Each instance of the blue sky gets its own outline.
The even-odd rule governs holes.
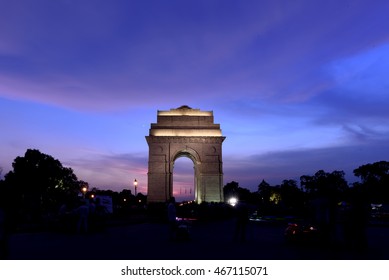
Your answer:
[[[344,170],[350,183],[356,180],[351,171],[363,164],[389,159],[389,46],[389,1],[253,1],[26,1],[17,0],[0,2],[0,116],[1,120],[0,163],[4,174],[10,170],[13,159],[24,154],[27,148],[35,148],[58,159],[66,166],[72,167],[79,179],[89,182],[92,187],[115,189],[131,188],[135,177],[139,182],[139,191],[146,193],[148,148],[145,138],[151,123],[156,121],[157,110],[167,110],[184,105],[214,113],[216,123],[220,123],[225,140],[223,146],[224,182],[237,181],[243,187],[255,190],[262,179],[277,185],[284,179],[298,179],[302,175],[313,175],[319,168],[327,171]],[[176,188],[186,188],[194,180],[190,160],[179,160],[175,176]]]

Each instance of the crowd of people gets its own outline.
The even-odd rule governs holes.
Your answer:
[[[75,232],[80,234],[84,234],[90,232],[103,230],[107,215],[107,210],[98,197],[95,199],[81,199],[76,206],[73,206],[68,203],[64,203],[59,209],[58,224],[60,229],[66,232]]]

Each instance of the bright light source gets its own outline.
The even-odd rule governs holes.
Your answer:
[[[233,197],[229,199],[228,202],[231,206],[235,206],[236,205],[238,201],[237,198]]]

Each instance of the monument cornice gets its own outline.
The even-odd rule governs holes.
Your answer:
[[[225,140],[226,136],[192,136],[188,137],[184,136],[146,136],[147,141],[150,143],[212,143],[217,144],[221,143]]]

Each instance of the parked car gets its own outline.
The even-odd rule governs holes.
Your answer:
[[[302,222],[300,223],[289,223],[286,228],[284,232],[284,235],[287,242],[299,243],[304,242],[314,242],[318,240],[319,236],[319,231],[317,227],[309,223],[306,223]]]

